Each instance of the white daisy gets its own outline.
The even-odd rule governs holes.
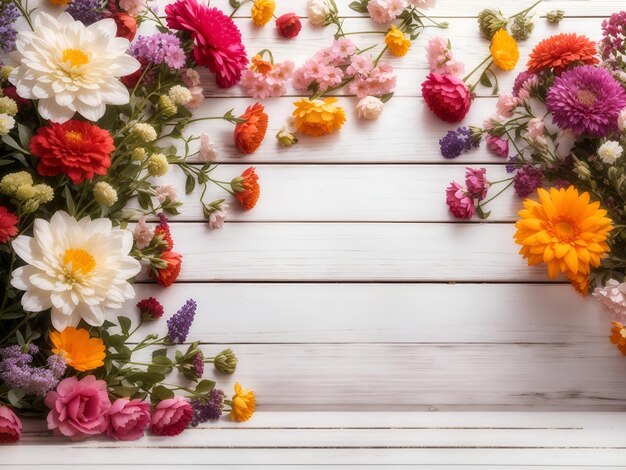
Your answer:
[[[65,212],[59,211],[54,214],[49,222],[43,219],[35,219],[33,237],[21,235],[13,241],[12,245],[17,255],[28,264],[13,271],[11,283],[15,288],[25,291],[22,300],[22,306],[27,311],[37,312],[51,308],[52,325],[59,332],[69,326],[76,326],[82,318],[90,325],[99,326],[103,324],[107,311],[121,309],[125,300],[134,298],[135,292],[128,280],[140,271],[140,262],[128,255],[134,245],[131,231],[112,227],[111,220],[103,218],[92,220],[86,217],[78,221]]]
[[[39,100],[38,105],[39,112],[44,119],[63,123],[78,113],[88,120],[96,121],[104,115],[106,104],[121,105],[129,102],[129,91],[118,78],[135,72],[140,66],[137,60],[126,53],[129,46],[129,40],[116,37],[117,28],[113,19],[105,19],[88,26],[78,21],[74,21],[68,13],[62,13],[57,19],[43,11],[34,17],[34,31],[19,31],[15,50],[10,57],[19,64],[10,74],[9,79],[16,87],[17,92],[22,98]]]

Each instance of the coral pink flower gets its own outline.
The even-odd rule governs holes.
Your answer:
[[[189,402],[181,397],[177,397],[161,401],[156,407],[152,416],[152,432],[159,436],[174,436],[182,433],[189,424],[193,416],[193,411]]]
[[[461,121],[466,115],[470,108],[471,102],[471,94],[466,84],[455,76],[430,73],[422,84],[422,93],[429,109],[438,117],[446,122],[455,123]]]
[[[277,18],[276,23],[276,27],[281,37],[288,38],[288,39],[296,37],[299,33],[302,26],[299,17],[294,13],[287,13]]]
[[[18,416],[7,406],[0,406],[0,444],[17,442],[21,438],[22,423]]]
[[[489,150],[495,155],[503,158],[507,158],[509,153],[509,145],[508,140],[506,140],[488,133],[486,139],[486,143]]]
[[[475,209],[474,200],[462,186],[455,182],[451,182],[450,186],[446,190],[446,203],[448,206],[450,211],[456,218],[469,219],[475,214]]]
[[[11,239],[15,237],[18,233],[17,224],[19,220],[17,215],[7,210],[7,208],[3,206],[0,206],[0,243],[6,244]]]
[[[96,380],[95,376],[89,375],[80,380],[75,377],[69,377],[61,381],[58,385],[56,391],[49,391],[44,400],[47,407],[51,409],[47,417],[48,428],[56,434],[61,434],[74,440],[78,440],[102,433],[107,429],[108,422],[107,413],[111,405],[109,400],[106,381]]]
[[[108,412],[109,420],[109,425],[107,429],[107,435],[115,440],[129,441],[138,439],[144,436],[145,429],[150,425],[151,419],[150,415],[151,407],[149,403],[138,399],[130,400],[126,398],[118,398],[111,406]]]

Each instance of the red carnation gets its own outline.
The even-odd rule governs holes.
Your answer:
[[[144,321],[149,321],[158,319],[162,317],[164,313],[164,309],[162,305],[158,300],[153,297],[149,297],[149,298],[139,301],[136,305],[140,313],[141,319]]]
[[[453,123],[461,121],[469,111],[471,103],[471,94],[467,86],[463,81],[456,77],[451,75],[442,75],[435,73],[430,73],[422,84],[422,93],[425,101],[429,109],[439,118],[447,122]]]
[[[123,12],[109,13],[105,12],[103,16],[111,18],[115,21],[117,28],[117,32],[115,36],[124,38],[130,41],[134,40],[137,30],[137,22],[133,16]]]
[[[225,88],[232,86],[238,82],[247,65],[248,61],[244,46],[241,39],[241,33],[231,18],[218,9],[199,4],[196,0],[179,0],[165,8],[167,24],[172,29],[185,31],[190,34],[194,43],[193,58],[199,65],[208,67],[211,72],[215,73],[218,86]]]
[[[182,255],[172,251],[164,251],[160,257],[161,261],[165,262],[166,266],[162,268],[153,267],[152,274],[158,284],[163,287],[169,287],[176,281],[180,273],[182,266]]]
[[[292,38],[296,37],[299,33],[302,26],[299,17],[294,13],[288,13],[279,17],[276,21],[276,26],[279,33],[282,37],[287,38]]]
[[[18,216],[10,211],[4,206],[0,206],[0,243],[6,244],[11,239],[15,237],[18,233],[17,224],[19,220]]]
[[[110,155],[115,149],[112,137],[107,131],[95,125],[77,120],[70,120],[64,123],[51,123],[47,126],[38,129],[36,135],[31,139],[30,146],[31,153],[40,159],[36,169],[41,176],[56,176],[60,174],[67,175],[74,184],[79,184],[85,180],[92,180],[95,175],[105,175],[111,164]]]

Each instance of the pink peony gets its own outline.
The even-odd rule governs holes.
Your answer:
[[[22,423],[18,416],[8,407],[8,406],[0,406],[0,444],[17,442],[21,438]]]
[[[461,121],[469,111],[471,103],[471,94],[466,84],[455,76],[430,73],[422,84],[422,93],[425,101],[429,109],[438,117],[446,122],[455,123]]]
[[[427,59],[429,63],[430,72],[446,75],[451,75],[458,76],[462,74],[464,69],[463,63],[456,61],[450,49],[450,45],[449,41],[441,37],[434,37],[429,39],[426,49],[427,53]]]
[[[109,425],[107,429],[107,435],[115,440],[129,441],[138,439],[144,436],[144,431],[149,425],[151,420],[150,415],[151,407],[149,403],[138,399],[130,400],[126,398],[118,398],[111,406],[108,412],[109,420]]]
[[[79,381],[76,377],[69,377],[61,381],[58,385],[56,391],[50,391],[46,396],[44,402],[51,410],[47,417],[48,428],[56,433],[69,437],[73,440],[78,440],[102,433],[107,429],[108,423],[107,413],[111,405],[108,395],[106,382],[102,380],[96,380],[95,376],[89,375]]]
[[[190,422],[193,416],[193,411],[189,402],[181,397],[177,397],[161,401],[156,407],[152,416],[152,432],[159,436],[174,436],[183,432]]]
[[[474,200],[462,186],[455,182],[451,182],[450,186],[446,190],[446,203],[448,206],[450,211],[456,218],[469,219],[474,215],[475,209]]]
[[[509,153],[509,147],[508,140],[503,139],[500,137],[495,136],[491,134],[487,134],[486,142],[489,150],[495,155],[500,157],[507,158]]]
[[[240,31],[231,19],[217,8],[212,8],[193,0],[179,0],[174,3],[167,5],[165,10],[166,14],[167,24],[172,29],[184,31],[190,34],[194,43],[193,58],[199,65],[208,67],[210,71],[216,74],[216,81],[219,87],[230,87],[238,82],[248,62]]]
[[[484,200],[487,194],[490,184],[486,177],[486,169],[482,168],[478,169],[466,168],[466,173],[465,182],[467,187],[467,191],[472,198],[476,198],[480,201]]]

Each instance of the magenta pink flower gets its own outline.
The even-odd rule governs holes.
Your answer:
[[[474,200],[462,186],[455,182],[451,182],[449,187],[446,190],[446,203],[448,206],[450,211],[456,218],[465,219],[470,219],[475,213],[475,207]]]
[[[137,399],[130,400],[126,398],[118,398],[112,405],[108,412],[109,420],[109,425],[107,429],[107,435],[115,440],[129,441],[138,439],[144,436],[145,429],[150,425],[151,419],[150,415],[151,405],[147,402]]]
[[[482,168],[478,169],[466,168],[466,173],[465,182],[467,187],[467,191],[472,198],[476,198],[480,201],[484,200],[487,194],[490,184],[486,177],[486,169]]]
[[[102,433],[107,429],[108,423],[107,413],[111,405],[108,395],[106,382],[102,380],[96,380],[95,376],[89,375],[79,381],[76,377],[68,377],[58,384],[56,391],[49,391],[45,398],[45,403],[51,410],[47,417],[48,428],[56,434],[61,434],[74,440],[78,440]]]
[[[21,437],[22,423],[18,416],[7,406],[0,406],[0,444],[5,443],[13,443],[18,441]]]
[[[456,77],[451,75],[442,75],[431,72],[422,84],[422,93],[425,101],[429,109],[438,117],[446,122],[455,123],[461,121],[469,111],[471,103],[471,94],[467,86],[463,81]]]
[[[152,416],[152,432],[159,436],[174,436],[182,433],[189,424],[193,416],[193,412],[191,404],[186,400],[180,397],[162,400],[157,406]]]
[[[508,140],[503,139],[500,137],[495,136],[491,134],[487,134],[486,141],[487,146],[490,151],[495,155],[503,158],[507,158],[509,154],[509,145]]]

